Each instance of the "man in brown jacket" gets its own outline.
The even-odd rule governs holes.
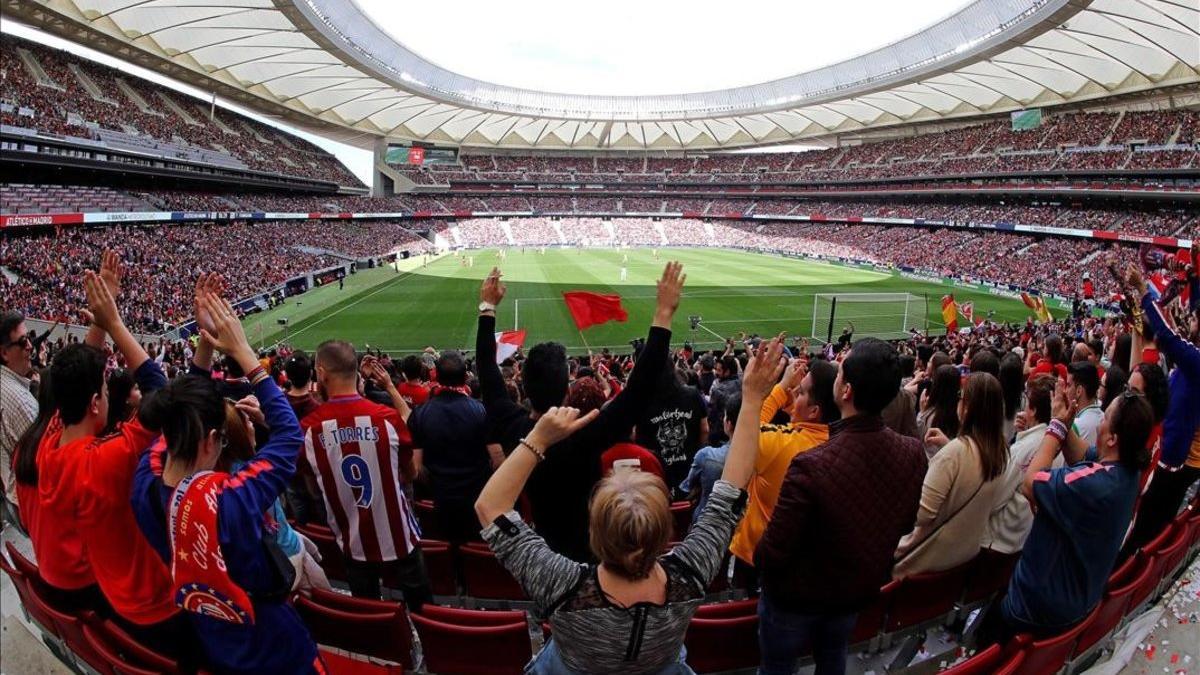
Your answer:
[[[858,612],[874,600],[881,586],[890,581],[895,547],[915,519],[927,461],[921,442],[898,434],[884,426],[880,413],[897,394],[901,378],[896,350],[885,342],[870,338],[857,341],[841,365],[833,393],[841,412],[841,420],[830,425],[830,440],[792,460],[774,514],[756,551],[756,566],[762,574],[763,590],[759,606],[762,674],[791,673],[802,650],[811,645],[817,675],[844,673],[848,641]]]

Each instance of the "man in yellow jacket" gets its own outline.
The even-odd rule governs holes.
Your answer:
[[[730,548],[737,560],[735,564],[735,583],[751,592],[757,592],[757,575],[752,567],[755,549],[770,520],[789,466],[795,456],[828,441],[828,424],[839,419],[840,414],[833,395],[833,384],[837,374],[837,367],[827,361],[794,359],[782,380],[773,389],[761,408],[759,446],[754,473],[747,488],[748,500],[746,511],[733,537]],[[771,424],[780,410],[786,411],[791,419],[787,425]]]

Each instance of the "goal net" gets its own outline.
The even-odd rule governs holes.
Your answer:
[[[924,330],[926,326],[927,307],[925,297],[907,293],[877,293],[873,294],[815,294],[811,337],[820,341],[836,341],[843,331],[852,325],[854,337],[874,337],[887,340],[908,338],[911,329]]]

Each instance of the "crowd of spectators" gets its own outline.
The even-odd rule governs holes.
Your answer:
[[[687,183],[755,184],[921,177],[984,173],[1008,173],[1059,170],[1108,170],[1128,168],[1187,168],[1197,163],[1197,149],[1194,145],[1197,112],[1182,110],[1056,114],[1047,116],[1040,128],[1013,131],[1007,120],[973,125],[947,131],[799,153],[755,153],[670,157],[649,155],[644,157],[492,155],[472,154],[461,155],[462,171],[400,165],[396,168],[421,185],[477,181],[599,182],[640,183],[656,181]]]
[[[205,102],[62,51],[6,34],[0,37],[0,70],[4,75],[0,103],[8,103],[0,112],[0,123],[68,137],[94,138],[94,126],[139,138],[146,138],[169,144],[204,148],[225,155],[252,169],[355,186],[362,185],[337,158],[314,145],[272,127],[221,108],[210,109]],[[35,75],[27,63],[42,71]]]
[[[161,333],[190,319],[190,294],[196,270],[215,260],[225,261],[227,288],[237,300],[268,292],[289,280],[322,269],[406,248],[414,253],[432,250],[430,243],[399,223],[373,222],[367,224],[336,222],[303,221],[143,226],[78,227],[19,236],[5,236],[0,243],[0,268],[6,305],[33,317],[79,323],[84,302],[80,289],[69,283],[100,250],[115,250],[127,261],[129,282],[137,284],[139,293],[129,299],[126,310],[129,326],[141,333]]]
[[[673,319],[687,308],[685,269],[668,262],[658,283],[647,335],[628,353],[569,354],[555,342],[498,356],[496,311],[507,294],[499,268],[486,276],[478,292],[441,300],[479,309],[474,355],[432,347],[413,356],[361,351],[345,340],[326,340],[312,356],[283,345],[255,353],[229,301],[235,296],[224,274],[198,274],[184,294],[202,334],[189,345],[143,345],[125,323],[151,283],[138,273],[159,258],[151,239],[116,229],[115,249],[73,249],[75,265],[60,280],[65,294],[89,310],[86,340],[35,343],[20,312],[0,307],[0,376],[5,377],[0,449],[4,521],[32,540],[40,586],[60,612],[96,611],[147,649],[216,672],[324,672],[316,644],[337,626],[306,621],[321,603],[377,607],[385,584],[400,591],[427,659],[439,650],[421,629],[440,611],[431,581],[433,544],[415,530],[418,498],[432,499],[421,527],[435,527],[452,546],[487,548],[514,579],[546,637],[530,672],[690,672],[684,635],[714,582],[749,597],[756,615],[759,672],[791,674],[806,653],[820,673],[843,674],[859,615],[872,618],[882,588],[918,575],[950,574],[981,554],[1010,558],[1015,568],[973,618],[963,618],[944,655],[949,662],[995,643],[1021,653],[1028,638],[1049,639],[1091,620],[1114,570],[1148,544],[1174,522],[1200,472],[1194,396],[1200,387],[1200,298],[1158,302],[1136,264],[1125,265],[1119,287],[1134,303],[1117,315],[1004,324],[986,320],[968,330],[884,342],[849,326],[828,346],[741,335],[710,351],[672,339]],[[909,256],[913,229],[821,224],[666,222],[580,219],[549,223],[559,233],[736,241],[790,239],[793,247],[838,255],[872,244],[876,253]],[[977,233],[942,229],[916,238],[931,255],[974,271]],[[1007,257],[1070,258],[1084,241],[996,236]],[[510,220],[455,224],[493,244]],[[337,597],[323,571],[337,566],[356,601]],[[312,526],[330,529],[336,546],[317,558]],[[224,607],[257,619],[235,621],[204,604],[218,591]],[[246,251],[281,265],[259,241],[241,240]],[[463,660],[495,659],[462,638]],[[198,537],[174,516],[178,511],[206,524]],[[688,522],[671,517],[677,499],[695,512]],[[750,651],[731,642],[705,646],[718,654]],[[915,651],[899,649],[895,666],[912,664]],[[228,250],[201,262],[238,263]],[[181,249],[201,245],[162,233]]]

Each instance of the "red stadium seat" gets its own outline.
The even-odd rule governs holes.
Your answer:
[[[1017,671],[1020,675],[1053,675],[1063,668],[1079,640],[1080,636],[1097,614],[1099,606],[1075,626],[1056,636],[1040,640],[1033,640],[1027,633],[1015,637],[1013,643],[1024,652],[1026,657]]]
[[[22,610],[26,617],[35,622],[43,633],[54,635],[54,631],[51,623],[43,626],[30,612],[30,602],[28,598],[28,581],[24,573],[9,562],[8,558],[0,553],[0,567],[9,577],[18,595]]]
[[[480,610],[456,608],[425,604],[418,613],[427,618],[444,623],[462,626],[489,626],[508,625],[519,622],[526,622],[528,618],[527,612],[520,610]]]
[[[102,675],[114,675],[119,672],[115,669],[120,666],[129,667],[136,669],[142,669],[139,665],[130,663],[119,654],[103,633],[102,629],[93,625],[84,625],[83,630],[83,636],[88,646],[98,657],[99,665],[93,665],[94,669]],[[146,669],[145,672],[160,672],[156,670]]]
[[[102,673],[111,673],[111,669],[107,668],[104,659],[90,647],[84,635],[85,619],[89,623],[96,621],[94,613],[86,612],[82,615],[70,614],[59,610],[46,603],[42,596],[30,586],[29,600],[37,606],[38,613],[49,617],[56,629],[56,633],[62,640],[68,650],[74,654],[75,658],[88,666]]]
[[[985,675],[995,671],[1002,658],[1002,650],[1000,645],[995,644],[977,653],[968,659],[945,670],[941,671],[942,675]]]
[[[403,612],[404,608],[403,604],[397,601],[368,598],[358,598],[345,593],[321,589],[312,589],[309,599],[313,602],[325,607],[351,613],[370,614],[389,612]]]
[[[330,580],[343,582],[347,579],[343,554],[332,531],[327,527],[312,523],[304,525],[295,525],[294,529],[312,540],[317,547],[322,559],[320,565]]]
[[[1121,584],[1130,578],[1134,573],[1140,569],[1142,559],[1135,554],[1128,557],[1111,573],[1106,583],[1106,587],[1113,587]]]
[[[981,549],[968,575],[962,602],[966,605],[980,602],[1005,589],[1021,553],[1006,554],[987,549]]]
[[[172,675],[181,672],[180,666],[176,660],[158,652],[139,642],[121,628],[110,621],[104,621],[97,629],[110,647],[123,657],[126,662],[153,669],[157,672]]]
[[[737,601],[703,604],[697,607],[694,617],[707,619],[722,618],[756,615],[758,607],[758,600],[752,598]]]
[[[421,534],[422,538],[435,540],[444,538],[444,534],[440,530],[436,516],[434,504],[432,500],[413,500],[414,512],[421,530]]]
[[[672,540],[681,542],[691,528],[694,507],[691,502],[683,501],[671,503],[669,508],[672,516],[674,532]]]
[[[514,578],[499,562],[492,551],[482,544],[467,543],[458,549],[462,566],[464,586],[466,595],[475,598],[498,600],[523,601],[528,600],[526,594]]]
[[[694,616],[688,627],[684,642],[687,652],[687,663],[698,672],[717,672],[754,667],[760,663],[758,632],[759,619],[757,613],[708,618]]]
[[[1005,659],[996,669],[993,675],[1016,675],[1020,670],[1023,665],[1027,654],[1023,651],[1016,651]]]
[[[412,645],[410,628],[401,605],[396,603],[389,610],[369,613],[346,611],[325,606],[300,595],[295,602],[295,607],[309,628],[315,641],[319,644],[403,665],[406,669],[412,667]]]
[[[1188,512],[1184,511],[1173,522],[1172,537],[1164,543],[1156,556],[1156,572],[1163,581],[1163,586],[1158,589],[1160,594],[1174,579],[1175,574],[1187,555],[1189,548],[1190,529],[1186,520]]]
[[[896,632],[943,618],[953,611],[963,593],[968,573],[974,564],[973,560],[948,570],[914,575],[901,579],[899,585],[895,590],[887,617],[886,632]]]
[[[525,621],[502,625],[458,625],[436,620],[413,612],[411,618],[421,642],[426,670],[441,675],[519,675],[532,657],[532,651],[528,626]]]
[[[858,614],[855,626],[850,637],[850,644],[854,645],[869,641],[880,635],[889,608],[893,600],[894,593],[900,585],[900,581],[893,581],[881,588],[879,595],[872,604]]]
[[[13,567],[24,575],[26,579],[33,583],[40,584],[44,583],[41,579],[39,570],[37,565],[21,554],[16,548],[12,541],[6,541],[5,544],[8,555]]]
[[[449,542],[425,539],[421,539],[420,543],[426,568],[431,585],[433,594],[440,596],[458,596],[458,587],[454,551]]]
[[[1131,598],[1137,589],[1147,583],[1152,571],[1148,565],[1143,564],[1122,585],[1107,587],[1093,619],[1081,634],[1073,652],[1072,659],[1084,656],[1109,635],[1121,622],[1129,608]]]

